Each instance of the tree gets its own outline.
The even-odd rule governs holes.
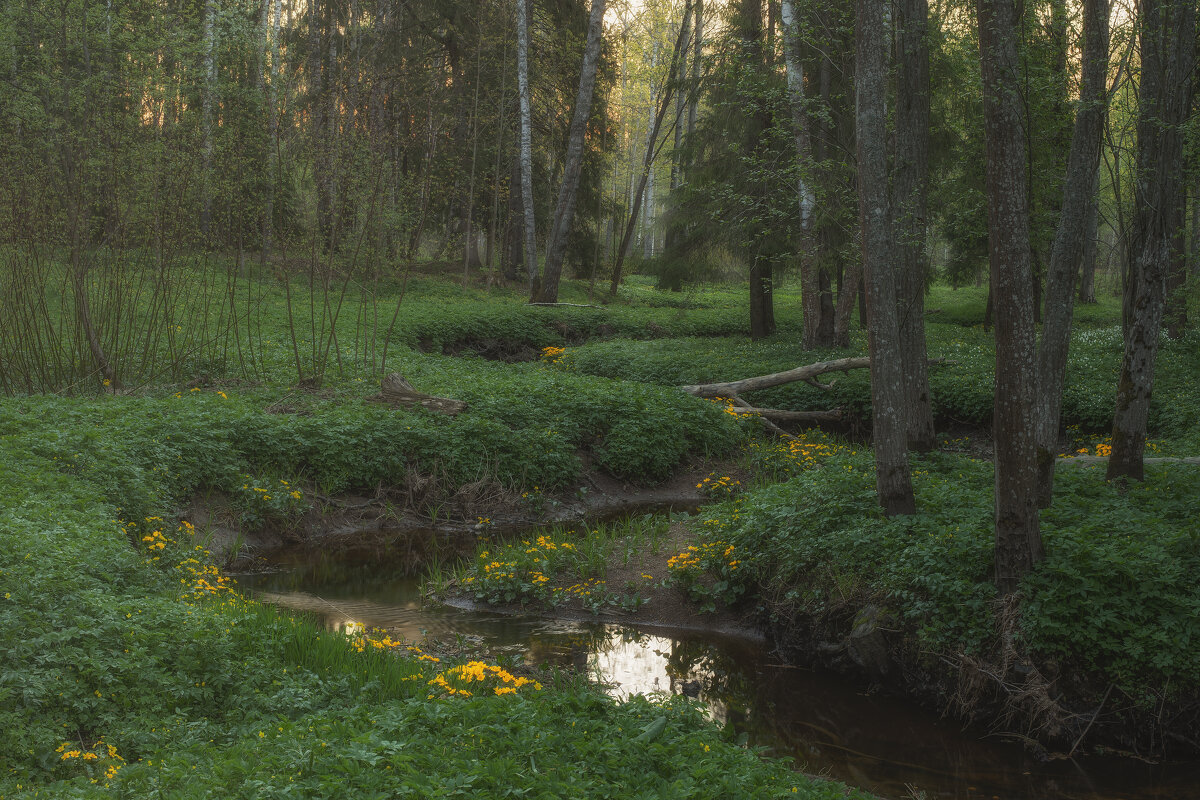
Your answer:
[[[905,444],[905,396],[900,354],[894,267],[891,262],[889,219],[890,214],[886,118],[888,42],[884,0],[856,0],[856,134],[859,174],[859,204],[863,265],[868,311],[868,336],[871,364],[872,426],[878,499],[888,515],[915,513],[915,503]]]
[[[592,0],[586,48],[584,53],[578,93],[569,135],[564,171],[547,245],[545,270],[540,290],[535,289],[532,299],[548,302],[557,302],[558,290],[566,248],[574,213],[584,152],[584,138],[592,107],[592,101],[600,55],[605,5],[605,0]]]
[[[529,81],[529,21],[528,6],[532,0],[517,0],[518,62],[518,72],[520,131],[519,159],[521,182],[521,191],[524,231],[524,260],[528,281],[532,289],[538,273],[533,196],[533,171],[530,88]]]
[[[937,443],[931,407],[924,321],[924,297],[929,276],[926,223],[929,164],[930,92],[927,0],[900,0],[897,4],[896,28],[897,78],[895,124],[895,153],[893,195],[893,231],[896,243],[899,351],[904,387],[904,411],[908,448],[918,451],[931,451]]]
[[[629,216],[617,252],[609,292],[610,296],[615,297],[623,274],[623,264],[633,239],[655,161],[663,146],[658,139],[674,93],[679,87],[677,78],[681,73],[680,65],[686,63],[689,41],[688,28],[681,22],[673,49],[666,81],[659,94],[655,113],[647,128],[646,148],[631,200]],[[690,5],[690,0],[684,7],[685,17]]]
[[[1143,0],[1140,39],[1141,75],[1137,137],[1137,179],[1135,192],[1133,240],[1130,245],[1124,308],[1127,321],[1112,437],[1112,449],[1107,471],[1107,479],[1142,479],[1146,429],[1161,327],[1164,315],[1166,282],[1174,264],[1183,260],[1184,203],[1183,162],[1183,126],[1191,107],[1195,54],[1196,8],[1185,0]]]
[[[1059,223],[1053,246],[1047,278],[1043,332],[1038,354],[1037,431],[1039,505],[1044,508],[1050,505],[1073,309],[1074,291],[1089,234],[1094,240],[1095,186],[1100,157],[1101,136],[1107,98],[1109,8],[1107,0],[1084,0],[1084,8],[1081,91],[1068,158]]]
[[[822,331],[822,323],[830,318],[830,309],[824,310],[821,304],[831,305],[831,298],[827,289],[823,292],[820,282],[820,272],[815,261],[816,244],[814,227],[815,193],[803,174],[814,161],[811,143],[811,134],[804,93],[804,75],[799,43],[799,21],[792,0],[782,0],[781,15],[788,94],[796,153],[801,165],[797,181],[797,199],[800,229],[798,239],[801,279],[801,300],[804,310],[804,347],[810,349],[823,344],[833,333]]]
[[[795,139],[794,155],[799,161],[795,192],[801,206],[799,241],[805,347],[849,346],[850,323],[860,283],[859,262],[850,233],[855,227],[854,114],[851,94],[855,76],[853,2],[806,2],[791,0],[781,9],[792,128]]]
[[[978,0],[980,55],[983,89],[988,208],[989,257],[995,318],[996,374],[993,438],[995,445],[995,580],[1001,594],[1011,594],[1043,555],[1036,499],[1035,422],[1032,402],[1036,389],[1032,282],[1025,152],[1025,121],[1020,113],[1016,25],[1017,13],[1013,0]]]

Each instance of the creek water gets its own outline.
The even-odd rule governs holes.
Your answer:
[[[638,693],[686,693],[698,697],[715,721],[731,726],[770,755],[794,758],[797,769],[834,778],[887,798],[929,797],[968,800],[1195,800],[1200,797],[1200,764],[1153,765],[1127,758],[1088,757],[1040,763],[1017,745],[964,733],[957,725],[898,699],[865,693],[861,687],[835,676],[783,665],[761,641],[689,631],[596,622],[571,622],[531,616],[513,616],[422,602],[418,578],[395,561],[376,554],[366,558],[295,556],[275,564],[276,571],[238,577],[242,588],[264,602],[315,616],[331,629],[383,628],[409,641],[464,642],[495,657],[506,656],[533,665],[550,665],[588,672],[618,698]]]

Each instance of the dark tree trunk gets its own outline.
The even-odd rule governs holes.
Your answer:
[[[517,280],[521,269],[524,264],[523,255],[523,244],[524,238],[523,209],[521,197],[521,176],[519,156],[513,158],[509,188],[506,219],[505,223],[500,268],[504,279],[510,281]]]
[[[753,341],[772,335],[776,329],[773,312],[773,270],[770,262],[760,258],[756,258],[750,272],[750,334]]]
[[[1082,259],[1078,298],[1078,302],[1082,304],[1096,304],[1095,289],[1095,274],[1097,265],[1099,204],[1097,195],[1099,186],[1098,174],[1093,183],[1093,196],[1088,212],[1088,232],[1085,238]]]
[[[906,434],[909,448],[916,451],[933,451],[937,443],[931,406],[924,321],[924,297],[929,268],[926,229],[930,100],[929,55],[927,41],[928,0],[900,0],[897,4],[897,83],[895,121],[895,149],[893,218],[898,276],[899,341],[904,385]]]
[[[1063,190],[1063,199],[1047,277],[1044,326],[1038,357],[1038,390],[1036,395],[1038,480],[1039,507],[1048,508],[1051,502],[1063,392],[1072,321],[1075,286],[1085,248],[1094,196],[1106,102],[1109,37],[1109,0],[1085,0],[1080,104],[1076,114]]]
[[[559,285],[577,198],[584,151],[584,141],[591,108],[602,41],[605,0],[592,0],[587,40],[581,69],[580,82],[570,129],[562,182],[557,198],[547,244],[545,268],[539,292],[531,299],[542,302],[557,302]],[[685,18],[689,10],[685,6]]]
[[[1034,396],[1036,390],[1035,339],[1025,147],[1025,122],[1021,112],[1017,50],[1016,9],[1012,0],[978,0],[981,69],[983,85],[991,292],[995,318],[996,368],[993,436],[995,451],[995,581],[1002,596],[1013,593],[1043,555],[1036,498],[1036,466]]]
[[[888,33],[885,21],[885,0],[856,0],[856,136],[859,177],[859,201],[863,267],[868,308],[868,336],[871,361],[872,422],[878,501],[888,515],[915,513],[915,502],[907,456],[905,414],[905,390],[899,343],[895,275],[890,252],[888,162],[886,145]]]
[[[1147,423],[1160,332],[1165,309],[1165,290],[1169,274],[1182,259],[1182,235],[1185,215],[1183,183],[1178,179],[1183,170],[1183,129],[1191,106],[1192,75],[1195,59],[1195,6],[1186,0],[1143,0],[1141,11],[1141,74],[1134,231],[1129,254],[1125,317],[1127,321],[1124,352],[1118,384],[1111,453],[1107,473],[1108,479],[1129,478],[1141,481]]]

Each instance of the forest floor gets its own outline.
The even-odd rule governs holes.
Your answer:
[[[347,318],[335,323],[347,353],[297,381],[297,350],[333,340],[326,331],[301,342],[281,288],[265,279],[250,361],[175,363],[160,381],[116,392],[0,399],[0,644],[6,655],[0,691],[0,748],[11,756],[0,779],[0,796],[199,796],[218,787],[230,796],[325,796],[334,784],[349,792],[428,796],[464,789],[494,797],[538,785],[551,795],[604,796],[634,784],[663,795],[685,784],[708,796],[842,797],[844,786],[811,781],[739,747],[682,701],[613,703],[587,684],[546,682],[543,690],[503,666],[436,663],[383,634],[337,635],[247,601],[231,589],[207,541],[227,549],[378,540],[392,524],[462,535],[468,558],[444,580],[475,602],[676,619],[696,607],[738,626],[750,613],[797,662],[821,642],[835,643],[835,665],[885,684],[934,663],[951,664],[960,711],[977,722],[1009,715],[1031,739],[1070,740],[1085,720],[1095,742],[1120,741],[1142,755],[1194,750],[1200,666],[1199,470],[1153,468],[1144,484],[1118,491],[1089,467],[1061,471],[1055,505],[1042,516],[1048,557],[1025,585],[1020,609],[997,608],[990,578],[991,472],[985,451],[961,435],[991,419],[991,346],[978,290],[934,287],[928,327],[931,355],[949,359],[931,378],[944,449],[913,460],[919,515],[885,520],[873,500],[867,376],[850,372],[829,391],[800,384],[762,391],[755,405],[800,410],[840,408],[854,421],[840,432],[799,431],[793,441],[764,437],[758,423],[678,391],[678,385],[762,375],[829,356],[799,348],[799,302],[786,287],[777,293],[779,334],[759,343],[745,338],[744,293],[721,287],[669,294],[634,279],[610,308],[530,308],[516,292],[457,287],[429,278],[410,283],[387,371],[399,370],[422,391],[468,403],[455,418],[370,404],[382,365]],[[1111,298],[1080,310],[1063,412],[1071,451],[1103,455],[1120,344],[1119,308]],[[1200,349],[1193,335],[1164,347],[1152,415],[1155,448],[1164,455],[1200,452]],[[660,517],[632,523],[646,507],[708,500],[684,529]],[[513,535],[530,520],[541,521],[554,548],[524,546]],[[886,677],[877,673],[880,635],[891,660]],[[572,283],[563,299],[586,302],[586,287]],[[608,514],[618,518],[586,528],[579,521]]]

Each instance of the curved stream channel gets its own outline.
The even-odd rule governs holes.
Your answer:
[[[404,566],[378,557],[330,560],[308,555],[277,563],[278,572],[238,576],[241,587],[265,602],[318,616],[329,629],[385,628],[409,641],[464,639],[494,655],[504,655],[532,665],[554,665],[590,672],[619,697],[636,693],[696,691],[716,722],[727,724],[772,755],[791,756],[805,772],[827,775],[893,800],[920,796],[969,800],[1194,800],[1200,796],[1200,764],[1156,766],[1125,758],[1091,758],[1041,763],[1015,745],[964,734],[956,725],[897,699],[865,694],[861,688],[834,676],[781,664],[762,642],[683,630],[509,616],[422,602],[416,577],[404,574]]]

